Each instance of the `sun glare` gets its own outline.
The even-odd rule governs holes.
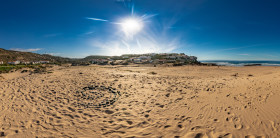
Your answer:
[[[142,30],[143,26],[142,22],[140,20],[132,18],[124,20],[121,24],[122,30],[128,35],[132,35],[136,34]]]

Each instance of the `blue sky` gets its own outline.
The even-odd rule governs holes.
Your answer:
[[[201,60],[280,60],[280,9],[280,0],[175,0],[64,0],[0,0],[0,46],[1,48],[39,53],[46,53],[66,57],[80,58],[90,55],[118,55],[128,53],[142,53],[181,52],[191,55],[195,55]],[[135,32],[128,34],[124,32],[123,25],[125,21],[132,18],[140,20],[142,26],[140,31]]]

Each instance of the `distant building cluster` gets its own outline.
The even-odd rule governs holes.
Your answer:
[[[139,64],[163,64],[167,63],[182,64],[188,64],[197,62],[197,57],[193,56],[189,56],[184,54],[185,53],[162,53],[158,54],[154,53],[149,53],[151,54],[131,54],[123,55],[117,58],[117,59],[112,58],[98,59],[92,59],[91,62],[93,64],[105,65],[108,64],[126,64],[130,63]]]
[[[11,61],[7,62],[7,64],[12,65],[25,64],[25,65],[38,64],[46,64],[51,62],[47,61],[32,61],[34,62],[28,61],[20,61],[16,60],[18,61]],[[2,61],[0,61],[0,64],[4,64],[4,62]]]

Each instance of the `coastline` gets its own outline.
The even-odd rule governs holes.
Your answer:
[[[210,63],[215,64],[221,66],[280,66],[280,61],[260,61],[254,60],[250,61],[242,60],[203,60],[199,62],[207,64],[208,63]]]

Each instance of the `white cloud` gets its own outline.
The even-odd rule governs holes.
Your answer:
[[[237,47],[224,49],[220,49],[208,52],[209,53],[213,53],[225,51],[229,51],[243,49],[250,48],[259,47],[266,46],[263,44],[258,44],[254,45],[250,45],[241,47]]]
[[[84,33],[84,35],[89,35],[94,33],[95,32],[92,31]]]
[[[16,51],[27,52],[34,52],[42,50],[41,48],[28,49],[16,48],[11,48],[10,50]]]
[[[62,54],[63,53],[44,53],[46,54],[54,56],[58,56]]]
[[[107,22],[108,20],[96,18],[87,17],[85,18],[89,20],[100,21]]]

